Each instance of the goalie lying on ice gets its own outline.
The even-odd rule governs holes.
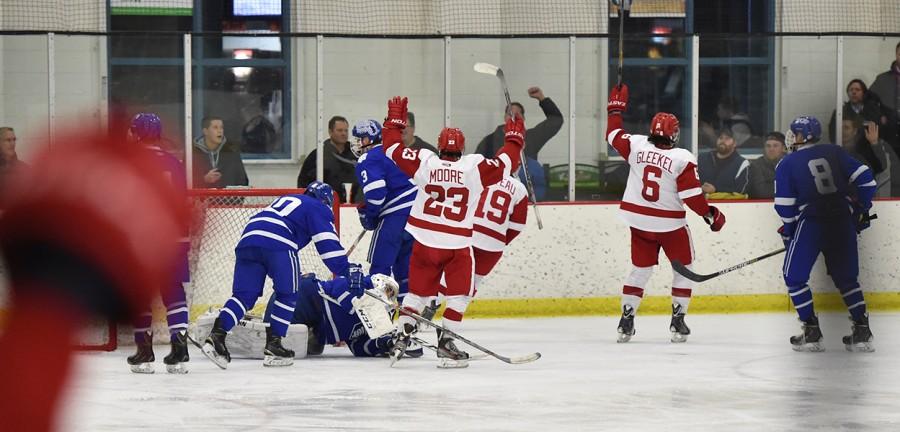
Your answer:
[[[356,269],[351,264],[351,276],[325,280],[318,279],[315,274],[306,274],[301,279],[297,302],[293,318],[284,341],[286,345],[292,347],[296,358],[322,354],[325,345],[345,343],[355,357],[370,357],[386,354],[392,345],[390,332],[394,330],[388,311],[383,303],[363,294],[364,289],[393,303],[396,299],[398,284],[388,276],[377,274],[370,276],[355,276]],[[246,316],[232,331],[225,343],[232,357],[241,358],[261,359],[265,342],[265,330],[271,318],[269,312],[273,306],[271,298],[264,318]],[[217,312],[199,317],[196,324],[194,340],[201,340],[211,331]],[[361,278],[361,284],[352,283],[353,278]]]

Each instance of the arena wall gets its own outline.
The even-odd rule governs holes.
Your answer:
[[[628,229],[617,217],[618,203],[592,204],[540,205],[544,229],[539,231],[531,211],[526,231],[515,240],[493,272],[478,290],[476,300],[470,307],[470,316],[527,316],[585,314],[618,314],[622,283],[630,267],[630,238]],[[712,233],[701,219],[689,213],[688,219],[696,256],[695,272],[711,273],[782,247],[777,230],[781,223],[770,202],[731,202],[716,204],[728,218],[725,228],[720,233]],[[783,254],[745,268],[700,284],[695,288],[692,312],[792,311],[781,274]],[[860,281],[874,310],[900,309],[900,256],[896,253],[900,230],[900,201],[877,201],[874,210],[880,216],[860,238]],[[672,271],[663,253],[647,288],[642,313],[669,313]],[[810,284],[822,309],[839,309],[843,307],[820,259],[814,269]],[[361,230],[353,207],[343,207],[342,213],[341,243],[350,245]],[[353,262],[365,262],[370,235],[366,237],[350,258]]]

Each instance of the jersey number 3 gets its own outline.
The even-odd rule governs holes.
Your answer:
[[[656,202],[659,198],[659,189],[660,187],[658,181],[662,176],[662,169],[659,167],[650,165],[645,167],[642,179],[642,183],[643,185],[641,193],[644,199],[649,202]]]
[[[454,187],[446,189],[437,185],[426,185],[424,190],[429,196],[424,205],[423,212],[428,215],[439,217],[443,216],[451,221],[460,222],[464,220],[468,211],[468,207],[469,189],[462,187]]]

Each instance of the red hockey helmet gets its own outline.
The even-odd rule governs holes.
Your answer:
[[[457,128],[445,128],[442,129],[438,138],[438,149],[442,158],[446,155],[455,159],[457,159],[465,152],[465,138],[463,132]]]
[[[656,136],[664,138],[670,142],[671,146],[675,146],[678,141],[680,130],[679,122],[676,116],[672,114],[663,112],[659,112],[652,117],[650,128],[650,136]]]

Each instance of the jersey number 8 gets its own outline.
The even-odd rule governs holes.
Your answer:
[[[809,160],[808,165],[809,169],[814,179],[817,191],[822,195],[834,193],[838,190],[833,179],[832,170],[830,165],[826,159],[822,158]]]

